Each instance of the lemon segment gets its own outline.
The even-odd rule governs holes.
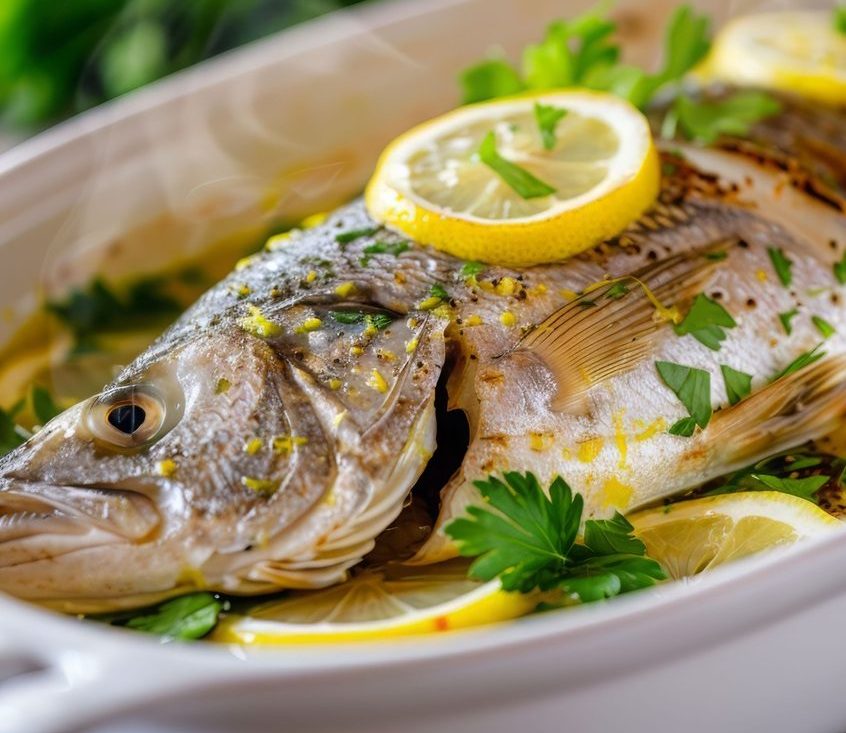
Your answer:
[[[757,86],[799,94],[828,104],[846,104],[846,36],[835,29],[830,12],[805,11],[801,12],[772,12],[741,17],[727,24],[718,35],[711,52],[702,69],[703,76],[719,79],[743,86]]]
[[[212,636],[214,641],[247,645],[310,644],[368,641],[460,629],[519,617],[531,611],[538,602],[537,597],[502,591],[498,580],[482,584],[467,578],[467,562],[462,560],[418,568],[392,567],[384,571],[367,571],[342,584],[318,591],[295,591],[280,600],[258,606],[247,616],[233,616],[223,620]]]
[[[779,492],[742,492],[690,500],[638,512],[628,517],[634,528],[634,534],[645,543],[648,555],[658,561],[673,579],[688,577],[731,561],[777,547],[791,545],[806,538],[817,536],[839,529],[840,522],[810,501]]]
[[[660,184],[660,164],[646,118],[626,101],[605,93],[571,90],[524,95],[463,107],[410,130],[387,146],[366,189],[365,201],[373,218],[421,243],[430,245],[462,259],[514,266],[526,266],[565,259],[621,232],[655,202]],[[493,131],[499,155],[555,189],[552,195],[524,198],[480,159],[478,152],[483,139]],[[545,150],[534,114],[536,102],[567,111],[556,125],[554,147]]]

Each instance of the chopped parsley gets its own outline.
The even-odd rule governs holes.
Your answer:
[[[484,138],[478,150],[479,160],[490,168],[511,188],[524,199],[529,199],[547,196],[555,193],[557,189],[540,180],[526,170],[509,161],[500,155],[496,148],[496,139],[494,131],[489,131]]]
[[[554,148],[556,141],[556,129],[559,122],[568,114],[568,110],[550,105],[545,105],[537,101],[534,106],[534,114],[541,137],[544,149],[551,150]]]
[[[449,300],[449,294],[442,285],[438,283],[433,283],[430,288],[430,295],[444,300]]]
[[[608,299],[616,300],[629,293],[629,289],[624,282],[620,281],[615,283],[609,287],[605,294]]]
[[[746,136],[755,123],[779,113],[782,107],[773,97],[761,91],[741,91],[732,94],[726,98],[718,101],[695,100],[683,94],[677,97],[662,126],[662,136],[672,138],[675,134],[677,128],[689,139],[708,144],[715,142],[721,135]]]
[[[588,602],[651,586],[667,576],[657,562],[646,556],[644,544],[632,535],[632,525],[619,513],[609,520],[587,520],[584,524],[584,541],[576,543],[581,523],[583,500],[559,477],[554,478],[547,497],[534,474],[509,472],[503,475],[504,481],[490,475],[487,480],[474,482],[486,503],[486,507],[470,506],[467,510],[468,517],[455,519],[444,530],[457,543],[461,555],[476,558],[469,570],[470,577],[485,581],[499,578],[505,590],[523,592],[561,590],[569,599]]]
[[[384,313],[365,313],[361,311],[330,311],[329,314],[336,322],[348,325],[363,323],[370,325],[379,330],[383,330],[389,326],[393,321],[392,317]]]
[[[846,253],[845,251],[840,260],[833,265],[833,272],[839,284],[846,284]]]
[[[107,620],[114,624],[157,635],[164,640],[189,640],[198,639],[209,633],[216,624],[224,605],[213,593],[197,592],[169,600],[137,615],[119,614]]]
[[[363,255],[360,260],[361,266],[366,266],[369,262],[373,255],[380,254],[387,254],[396,256],[410,249],[410,245],[407,241],[403,241],[392,243],[381,241],[376,242],[363,248]]]
[[[736,322],[723,306],[702,293],[696,296],[690,309],[682,321],[674,326],[675,333],[682,336],[687,334],[691,335],[707,347],[715,351],[720,349],[721,343],[726,337],[725,329],[736,327]]]
[[[824,339],[827,339],[836,334],[835,328],[826,320],[819,316],[815,315],[811,318],[812,322]]]
[[[660,90],[681,80],[709,51],[710,22],[707,16],[699,15],[690,6],[684,5],[675,10],[667,27],[662,68],[655,74],[620,62],[621,47],[614,35],[617,29],[616,24],[604,16],[601,10],[591,10],[569,21],[556,21],[549,25],[543,40],[524,49],[520,73],[504,59],[487,60],[468,69],[460,77],[465,104],[514,94],[518,91],[552,89],[576,86],[611,92],[644,109]]]
[[[712,411],[710,391],[710,374],[706,371],[693,367],[689,367],[666,361],[656,361],[656,367],[661,378],[664,382],[675,394],[689,412],[689,417],[679,420],[670,427],[668,433],[689,438],[693,434],[697,426],[704,429],[710,421]]]
[[[482,263],[474,261],[468,261],[463,263],[459,273],[462,278],[469,278],[474,277],[484,271],[486,266]]]
[[[801,354],[786,367],[774,377],[772,381],[776,380],[794,373],[812,364],[825,356],[827,352],[819,350],[824,343],[821,342],[812,349]]]
[[[780,248],[768,248],[768,253],[774,269],[780,281],[784,287],[789,287],[792,281],[792,267],[793,263],[783,252]]]
[[[706,252],[704,256],[707,259],[713,261],[721,261],[725,260],[728,256],[728,252],[725,250],[716,250],[714,251]]]
[[[751,387],[752,375],[735,369],[727,365],[721,364],[720,367],[730,405],[735,405],[751,393]]]
[[[375,234],[379,231],[378,228],[373,227],[371,228],[363,228],[351,230],[337,234],[335,237],[335,241],[340,244],[345,245],[365,236],[371,236]]]
[[[789,336],[792,332],[792,321],[799,313],[798,309],[794,308],[791,310],[778,314],[779,319],[783,328]]]

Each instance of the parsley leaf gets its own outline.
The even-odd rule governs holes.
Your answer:
[[[509,186],[524,199],[529,199],[547,196],[556,192],[555,188],[538,179],[529,172],[504,158],[499,154],[496,148],[496,139],[494,131],[489,131],[483,140],[478,151],[480,160],[497,174]]]
[[[464,262],[460,270],[460,276],[463,278],[468,278],[473,277],[483,272],[486,266],[482,263],[473,261]]]
[[[430,294],[435,297],[445,300],[449,300],[449,295],[445,288],[439,283],[433,283],[430,288]]]
[[[330,311],[329,314],[336,322],[348,325],[352,325],[364,322],[380,330],[385,330],[394,320],[388,315],[383,313],[370,313],[366,314],[361,311]]]
[[[840,261],[833,264],[833,272],[839,284],[846,284],[846,253],[845,251]]]
[[[707,371],[670,362],[656,361],[656,367],[662,380],[676,395],[689,412],[691,417],[680,419],[670,427],[668,433],[675,435],[690,437],[697,426],[704,429],[710,421],[712,412],[710,392],[710,375]]]
[[[374,254],[387,254],[396,256],[410,249],[410,245],[407,241],[403,241],[392,243],[381,241],[376,242],[367,246],[362,250],[363,254],[360,260],[361,266],[366,266]]]
[[[799,313],[798,309],[794,308],[789,311],[778,314],[779,319],[785,331],[789,336],[792,332],[792,321]]]
[[[384,330],[393,323],[393,319],[389,315],[382,313],[376,313],[374,314],[368,314],[365,318],[365,322],[369,325],[379,330]]]
[[[33,412],[39,424],[43,426],[53,418],[59,414],[61,410],[55,403],[52,397],[46,389],[35,385],[31,387],[30,396]]]
[[[124,625],[134,629],[158,635],[166,639],[190,640],[204,637],[216,624],[223,605],[213,594],[205,592],[198,592],[173,599],[160,604],[149,613],[130,618]]]
[[[363,228],[359,229],[349,230],[348,231],[340,233],[335,236],[335,241],[340,244],[348,244],[362,237],[371,236],[378,232],[378,228]]]
[[[813,495],[824,485],[829,481],[829,477],[822,475],[809,476],[801,478],[781,477],[773,475],[763,474],[751,474],[751,478],[762,483],[768,488],[797,496],[805,499],[812,500]]]
[[[768,248],[768,253],[774,269],[780,281],[784,287],[789,287],[792,281],[792,274],[791,270],[793,263],[783,252],[780,248]]]
[[[0,409],[0,456],[10,452],[23,443],[25,439],[18,431],[12,415],[7,411]]]
[[[492,509],[473,506],[467,508],[469,517],[456,519],[445,528],[446,533],[457,542],[461,554],[477,558],[470,567],[470,577],[488,581],[498,576],[505,590],[525,592],[558,588],[577,600],[587,602],[650,586],[667,577],[657,562],[645,556],[645,545],[631,535],[632,527],[620,513],[610,520],[586,520],[584,544],[576,544],[583,506],[582,496],[573,494],[569,486],[559,476],[553,481],[547,497],[533,474],[504,473],[504,481],[492,476],[486,480],[473,482]]]
[[[556,137],[555,131],[559,121],[568,114],[568,110],[550,105],[545,105],[537,101],[534,106],[534,113],[541,136],[544,149],[551,150],[555,147]]]
[[[685,95],[677,97],[666,122],[666,129],[662,128],[662,136],[673,137],[676,124],[687,138],[709,144],[715,142],[721,135],[746,136],[754,123],[780,113],[781,105],[767,93],[756,91],[743,91],[734,93],[723,100],[715,101],[696,101]]]
[[[468,104],[511,95],[523,90],[525,87],[518,74],[507,61],[499,59],[491,59],[472,66],[462,72],[459,78],[462,89],[462,103]]]
[[[778,379],[794,373],[812,364],[825,356],[827,352],[819,351],[823,344],[821,341],[812,349],[801,354],[771,380],[774,381]]]
[[[608,299],[616,300],[622,297],[628,293],[629,289],[624,282],[620,281],[615,283],[609,287],[605,294]]]
[[[843,34],[846,34],[846,5],[840,4],[834,8],[834,26],[837,31]]]
[[[702,293],[696,296],[690,309],[682,321],[673,327],[677,335],[690,334],[708,348],[716,351],[720,349],[721,343],[726,337],[725,328],[736,328],[736,322],[723,306]]]
[[[721,364],[720,367],[730,405],[735,405],[751,393],[751,387],[752,375],[735,369],[727,365]]]
[[[825,340],[836,334],[836,330],[834,328],[828,321],[821,317],[814,314],[811,319],[814,325],[823,337]]]
[[[521,75],[506,61],[499,59],[485,61],[466,70],[460,76],[464,103],[475,102],[513,94],[526,89],[538,90],[577,86],[612,92],[643,109],[663,87],[679,80],[704,57],[709,48],[710,22],[706,15],[699,16],[689,5],[676,8],[668,25],[665,37],[664,63],[659,73],[651,74],[640,68],[620,63],[620,45],[614,37],[617,25],[598,10],[592,10],[569,21],[556,21],[549,25],[543,40],[524,49]]]

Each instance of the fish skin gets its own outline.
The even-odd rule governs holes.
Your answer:
[[[469,482],[504,469],[532,470],[544,481],[559,473],[584,496],[586,517],[635,508],[728,471],[735,459],[720,452],[734,436],[705,429],[688,439],[667,434],[666,428],[687,412],[660,379],[653,363],[661,358],[710,371],[714,408],[727,405],[718,364],[750,372],[756,390],[820,339],[809,315],[823,316],[837,331],[826,343],[827,360],[846,352],[846,311],[831,269],[846,247],[846,221],[838,209],[797,189],[790,217],[775,201],[778,174],[731,152],[698,151],[698,166],[719,171],[732,161],[725,185],[668,153],[661,202],[623,235],[560,264],[515,270],[490,265],[473,280],[461,277],[461,261],[419,245],[397,255],[366,253],[375,242],[402,240],[370,221],[360,201],[340,210],[321,226],[295,234],[215,285],[103,393],[129,385],[153,384],[165,398],[170,431],[136,452],[110,448],[100,435],[96,397],[62,414],[0,463],[0,589],[68,611],[93,612],[141,605],[200,586],[245,595],[286,587],[316,587],[337,582],[372,546],[374,537],[393,520],[434,448],[433,395],[443,367],[447,362],[450,406],[467,412],[472,436],[462,467],[444,491],[438,527],[415,561],[434,562],[456,553],[441,528],[479,498]],[[560,380],[547,364],[520,345],[531,329],[572,300],[572,294],[603,280],[658,266],[674,254],[695,259],[722,241],[728,258],[707,265],[697,290],[715,294],[738,321],[717,353],[663,324],[646,358],[604,378],[586,393],[584,406],[566,413],[551,407]],[[329,313],[345,303],[393,314],[392,326],[362,339],[366,324],[338,325]],[[792,287],[781,286],[769,262],[768,247],[781,247],[794,261]],[[800,307],[791,337],[779,333],[777,313]],[[344,245],[336,240],[338,233],[375,228],[375,232]],[[272,451],[273,437],[305,438],[288,451]],[[275,490],[254,490],[243,484],[244,477],[270,482]],[[431,303],[435,283],[448,291],[448,303]],[[266,339],[250,332],[272,323],[280,332]],[[763,170],[752,186],[743,173],[750,165]],[[308,318],[320,318],[321,326],[309,332],[303,328]],[[263,445],[255,454],[244,449],[256,437]],[[163,461],[173,461],[174,473],[162,476]],[[684,311],[694,291],[675,304]]]

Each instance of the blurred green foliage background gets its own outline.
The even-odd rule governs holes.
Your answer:
[[[120,95],[221,52],[289,26],[361,0],[0,0],[0,123],[8,129],[29,132]]]

